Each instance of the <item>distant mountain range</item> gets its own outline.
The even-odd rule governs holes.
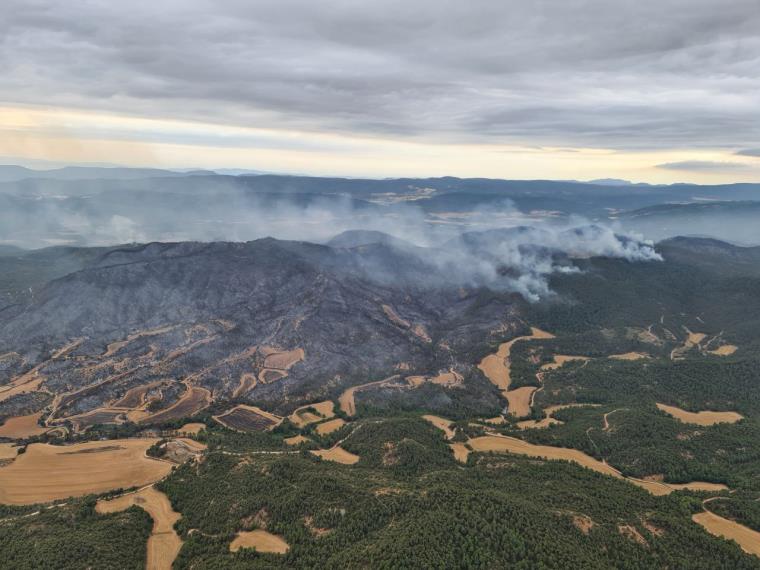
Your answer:
[[[437,228],[518,225],[527,221],[555,223],[579,215],[591,221],[616,223],[656,240],[681,234],[700,234],[743,243],[760,243],[760,230],[751,227],[752,211],[760,201],[760,184],[693,185],[681,184],[662,186],[630,183],[612,178],[585,182],[566,181],[439,178],[355,179],[244,173],[232,170],[235,176],[206,171],[177,172],[168,170],[95,167],[70,167],[40,172],[16,166],[0,167],[0,243],[25,247],[38,247],[54,244],[87,245],[145,241],[224,240],[243,241],[269,235],[287,238],[300,237],[292,233],[280,233],[294,215],[302,230],[315,230],[322,215],[304,222],[304,212],[331,212],[340,220],[338,229],[385,229],[379,220],[414,216]],[[693,217],[698,223],[692,228],[685,227]],[[310,234],[301,237],[317,241],[320,237]],[[368,215],[366,223],[356,212]]]

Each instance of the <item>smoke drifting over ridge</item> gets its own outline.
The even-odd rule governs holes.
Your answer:
[[[491,229],[480,231],[463,231],[443,244],[420,248],[390,240],[390,246],[416,258],[420,268],[413,278],[414,283],[436,287],[444,283],[449,286],[486,287],[518,293],[528,300],[534,302],[552,295],[548,282],[551,275],[559,273],[576,273],[581,271],[572,260],[600,256],[618,258],[633,262],[663,261],[652,244],[636,236],[618,235],[609,227],[585,224],[581,219],[570,223]],[[404,277],[373,266],[367,273],[376,279],[398,280]],[[364,232],[358,232],[357,244]],[[345,243],[345,234],[338,239]]]
[[[394,283],[406,279],[410,284],[429,286],[485,286],[517,292],[533,302],[550,294],[548,280],[552,274],[579,271],[570,259],[604,256],[641,262],[661,260],[651,244],[636,235],[626,235],[607,226],[591,225],[585,219],[524,214],[508,200],[482,208],[453,212],[426,212],[415,199],[392,202],[360,199],[334,194],[297,194],[249,193],[209,187],[203,192],[176,193],[172,192],[112,191],[74,196],[39,194],[33,197],[0,194],[0,243],[32,248],[49,245],[102,246],[130,243],[192,241],[247,241],[266,237],[329,244],[350,250],[361,258],[362,270],[368,278]],[[400,277],[397,268],[367,256],[357,246],[382,243],[413,260],[414,271]],[[366,232],[383,232],[394,240]],[[333,237],[346,232],[340,240],[330,241]]]

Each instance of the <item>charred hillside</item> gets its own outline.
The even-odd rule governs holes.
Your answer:
[[[0,409],[3,415],[35,412],[46,407],[51,423],[69,417],[84,424],[112,420],[119,414],[133,421],[152,422],[190,414],[219,401],[265,402],[279,411],[311,398],[333,396],[348,385],[364,383],[400,372],[434,375],[450,369],[466,376],[475,360],[468,353],[520,328],[513,296],[447,286],[445,276],[418,255],[387,243],[372,243],[350,248],[266,239],[246,243],[159,243],[110,249],[82,269],[48,283],[28,305],[8,307],[0,329],[2,367],[0,371]]]

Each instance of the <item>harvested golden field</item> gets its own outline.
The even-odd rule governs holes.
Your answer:
[[[477,437],[469,440],[468,442],[473,451],[484,452],[501,452],[514,453],[539,458],[571,461],[598,472],[618,478],[622,478],[619,472],[610,466],[587,455],[575,449],[563,448],[531,444],[522,440],[505,436],[497,436],[493,435]]]
[[[256,375],[253,373],[243,373],[240,377],[239,385],[235,390],[232,397],[237,397],[241,395],[245,394],[255,387],[258,381]]]
[[[0,461],[9,460],[14,459],[17,455],[17,449],[13,443],[0,443]]]
[[[283,370],[287,370],[297,363],[304,359],[305,355],[303,349],[298,348],[293,350],[282,352],[274,352],[265,357],[264,363],[264,367],[267,368]]]
[[[703,426],[711,426],[720,423],[735,423],[743,419],[743,415],[730,411],[721,412],[711,411],[689,412],[678,407],[657,403],[657,407],[662,411],[684,423],[693,424]]]
[[[196,435],[202,431],[206,429],[206,425],[202,423],[186,423],[177,431],[182,434]]]
[[[685,484],[674,485],[655,480],[646,480],[624,477],[617,469],[582,452],[574,449],[532,444],[516,438],[498,435],[490,435],[469,439],[468,443],[473,451],[512,453],[550,460],[561,460],[570,461],[597,472],[627,481],[646,490],[656,496],[668,495],[675,490],[691,489],[689,490],[719,491],[726,490],[726,486],[700,482],[693,482]]]
[[[674,489],[669,486],[669,485],[662,482],[644,479],[628,478],[624,478],[629,482],[647,491],[655,496],[664,496],[670,494]]]
[[[557,338],[553,334],[542,330],[535,327],[531,327],[531,335],[528,337],[523,337],[530,340],[545,340]]]
[[[668,495],[674,491],[688,490],[692,491],[709,492],[720,492],[730,489],[725,485],[698,481],[681,484],[666,483],[662,481],[648,478],[646,479],[626,478],[626,480],[646,490],[656,496]]]
[[[444,432],[446,439],[451,439],[454,437],[455,433],[451,426],[453,422],[444,418],[438,416],[432,415],[424,415],[421,417],[436,427]]]
[[[706,334],[702,333],[695,333],[688,330],[687,345],[692,346],[698,345],[706,338]]]
[[[509,402],[508,410],[510,414],[520,417],[530,415],[530,403],[535,387],[524,387],[509,392],[511,381],[510,371],[511,367],[509,359],[513,344],[523,340],[546,339],[556,338],[553,335],[532,326],[530,336],[518,337],[500,345],[498,351],[494,354],[489,355],[482,359],[478,367],[493,384],[502,390],[502,394]]]
[[[638,352],[630,352],[626,353],[613,355],[610,355],[608,358],[616,360],[632,361],[649,358],[651,357],[647,354]]]
[[[533,394],[538,388],[530,386],[526,386],[505,392],[503,392],[508,401],[508,410],[509,414],[518,417],[522,417],[529,416],[531,412],[531,399]]]
[[[285,554],[290,548],[287,542],[281,537],[260,529],[250,531],[239,532],[230,544],[230,551],[235,552],[243,548],[255,548],[257,552],[268,553]]]
[[[675,490],[684,490],[708,492],[713,492],[728,491],[729,489],[726,485],[717,483],[703,482],[689,482],[691,483],[679,484],[667,483],[668,486]]]
[[[323,459],[343,464],[350,465],[357,463],[359,461],[360,457],[338,446],[337,446],[327,450],[317,450],[311,451],[311,453],[322,458]]]
[[[295,436],[284,439],[284,442],[288,445],[294,446],[311,441],[306,437],[300,434]]]
[[[501,390],[507,390],[510,384],[509,368],[505,361],[508,357],[513,343],[521,338],[501,344],[496,354],[489,355],[482,359],[478,367],[491,382]]]
[[[298,408],[288,417],[289,421],[297,427],[302,428],[312,423],[331,418],[335,415],[333,402],[329,400],[321,402],[302,406]],[[308,411],[311,407],[316,413]]]
[[[340,409],[345,413],[350,416],[354,416],[356,412],[355,403],[355,393],[358,387],[351,387],[346,390],[340,395],[339,400]]]
[[[154,438],[88,442],[64,446],[55,446],[47,444],[32,444],[27,447],[27,451],[7,467],[0,469],[0,503],[18,505],[46,502],[93,493],[100,493],[116,489],[147,485],[161,479],[171,471],[170,463],[149,458],[145,454],[146,450],[158,440]]]
[[[151,486],[107,501],[101,500],[96,503],[96,511],[101,514],[119,512],[125,510],[134,505],[143,509],[151,516],[154,522],[152,532],[147,543],[147,560],[146,569],[151,570],[170,570],[182,546],[182,541],[174,529],[174,524],[180,519],[181,515],[174,511],[168,497]]]
[[[561,368],[565,364],[569,362],[578,361],[587,361],[591,358],[584,356],[562,355],[553,355],[553,362],[542,365],[540,369],[545,371],[548,370],[555,370]]]
[[[456,460],[462,463],[466,463],[469,455],[470,451],[464,443],[453,443],[449,445],[453,452],[455,460]]]
[[[0,437],[18,439],[30,437],[46,433],[50,428],[40,426],[37,422],[42,415],[40,411],[39,413],[9,418],[5,422],[0,428]]]
[[[288,376],[288,372],[278,369],[267,368],[263,368],[260,372],[258,377],[258,381],[263,384],[268,384],[284,378]]]
[[[455,371],[451,370],[450,371],[442,373],[432,378],[430,381],[434,384],[440,385],[448,387],[458,386],[462,385],[463,381],[463,377]]]
[[[707,511],[692,516],[692,520],[703,527],[712,535],[735,541],[745,552],[756,556],[760,556],[760,533],[730,520],[719,516]]]
[[[728,356],[734,354],[738,349],[738,347],[734,345],[723,345],[716,349],[708,351],[709,354],[720,356]]]
[[[488,418],[484,420],[483,421],[488,424],[493,425],[502,425],[506,423],[506,419],[502,416],[497,416],[493,418]]]
[[[399,378],[395,375],[381,380],[370,382],[366,384],[351,387],[347,389],[340,395],[339,400],[340,409],[349,416],[353,416],[356,412],[355,399],[355,394],[363,390],[374,387],[381,387],[393,383]]]
[[[334,432],[343,427],[346,423],[342,418],[337,418],[317,425],[315,429],[319,436],[326,435]]]

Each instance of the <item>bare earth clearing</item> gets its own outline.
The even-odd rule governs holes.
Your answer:
[[[255,548],[257,552],[268,553],[285,554],[290,548],[286,541],[281,537],[270,533],[264,530],[258,529],[251,531],[239,532],[230,545],[230,551],[235,552],[243,548]]]
[[[134,505],[144,509],[153,519],[154,523],[151,535],[148,540],[147,547],[147,570],[170,570],[173,562],[181,549],[182,541],[173,528],[175,523],[180,519],[181,515],[174,511],[168,497],[151,486],[110,500],[100,500],[96,505],[96,512],[101,513],[111,513],[123,511]]]
[[[691,412],[673,406],[657,403],[657,407],[662,411],[681,421],[681,422],[703,426],[711,426],[720,423],[735,423],[743,419],[742,415],[735,412],[728,411],[724,412],[709,411]]]
[[[304,436],[299,434],[295,436],[284,439],[284,442],[288,445],[294,446],[310,441],[309,439]]]
[[[466,463],[469,455],[470,451],[464,443],[453,443],[449,445],[453,452],[455,459],[456,460],[462,463]]]
[[[553,362],[545,364],[541,366],[541,370],[555,370],[561,368],[565,364],[569,362],[576,361],[587,361],[591,358],[584,356],[562,355],[553,355]]]
[[[710,354],[720,356],[729,356],[735,353],[738,349],[738,347],[734,345],[723,345],[716,349],[708,351]]]
[[[206,429],[206,425],[202,423],[187,423],[181,427],[178,431],[178,433],[190,435],[196,435],[202,431]]]
[[[508,402],[508,410],[511,415],[518,417],[522,417],[529,416],[531,412],[531,404],[533,395],[537,390],[538,388],[531,386],[525,386],[514,390],[510,390],[503,393]]]
[[[119,488],[138,487],[153,483],[165,477],[171,470],[171,463],[150,458],[145,455],[146,449],[159,440],[152,438],[120,440],[96,441],[64,446],[54,446],[46,444],[33,444],[28,446],[26,453],[18,457],[11,465],[0,469],[0,503],[15,505],[34,504],[94,493],[101,493]]]
[[[43,413],[39,412],[31,415],[8,418],[0,428],[0,437],[19,439],[40,435],[47,432],[50,428],[40,426],[37,422]]]
[[[636,352],[630,352],[628,353],[611,355],[607,358],[618,360],[631,361],[650,358],[648,354]]]
[[[336,446],[327,450],[317,450],[311,451],[311,453],[322,458],[323,459],[347,465],[353,465],[359,461],[360,457],[338,446]]]
[[[484,452],[504,452],[513,453],[546,459],[555,459],[571,461],[598,472],[615,477],[620,477],[619,472],[610,466],[587,455],[575,449],[563,448],[531,444],[522,440],[505,436],[497,436],[493,435],[473,438],[467,442],[473,451]]]
[[[305,356],[304,350],[301,347],[293,350],[282,352],[277,352],[267,355],[264,361],[264,366],[271,369],[288,370],[297,363],[303,360]]]

